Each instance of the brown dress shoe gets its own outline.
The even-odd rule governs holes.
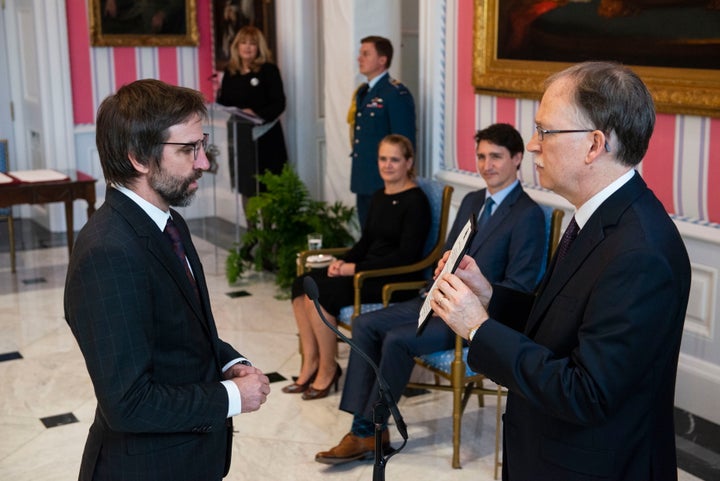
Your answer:
[[[362,438],[351,433],[347,433],[338,445],[327,451],[320,452],[316,454],[315,461],[320,463],[333,465],[345,463],[355,460],[366,459],[374,457],[374,436]],[[385,453],[390,452],[389,433],[387,429],[382,432],[382,448]]]

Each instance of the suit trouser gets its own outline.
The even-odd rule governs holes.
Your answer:
[[[416,336],[418,315],[424,299],[417,297],[408,301],[395,304],[387,308],[361,315],[352,322],[352,340],[379,366],[381,374],[387,383],[392,399],[398,400],[410,378],[413,369],[415,356],[453,348],[455,335],[439,317],[432,317],[421,336]],[[374,371],[360,355],[351,350],[340,408],[352,414],[359,414],[371,421],[373,407],[378,399],[378,386]]]

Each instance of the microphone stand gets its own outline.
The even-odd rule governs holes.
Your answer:
[[[403,449],[408,440],[407,427],[391,394],[386,382],[381,374],[377,365],[369,356],[335,326],[330,323],[323,314],[318,300],[319,294],[317,284],[312,277],[306,276],[303,281],[304,292],[312,301],[323,323],[327,326],[367,362],[374,370],[378,384],[379,400],[373,407],[373,421],[375,428],[374,439],[375,443],[373,481],[385,481],[385,467],[389,459]],[[382,431],[387,419],[388,412],[392,415],[398,431],[403,439],[403,443],[397,450],[393,450],[384,458],[382,447]]]

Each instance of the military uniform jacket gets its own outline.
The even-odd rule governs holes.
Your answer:
[[[370,195],[384,186],[377,167],[377,152],[380,141],[387,135],[392,133],[404,135],[415,145],[415,109],[413,97],[404,85],[390,78],[389,74],[384,74],[369,91],[366,85],[360,86],[354,100],[356,108],[352,130],[352,152],[351,191],[357,194]]]

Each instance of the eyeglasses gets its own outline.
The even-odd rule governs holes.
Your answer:
[[[538,134],[538,140],[543,141],[546,134],[572,133],[587,132],[592,132],[597,129],[591,129],[569,130],[552,130],[544,129],[536,125],[535,128]]]
[[[167,145],[180,145],[184,146],[193,147],[194,161],[197,161],[199,150],[202,145],[203,150],[206,151],[208,146],[209,134],[207,133],[203,133],[203,139],[196,142],[189,143],[171,142],[163,142],[160,144]]]

